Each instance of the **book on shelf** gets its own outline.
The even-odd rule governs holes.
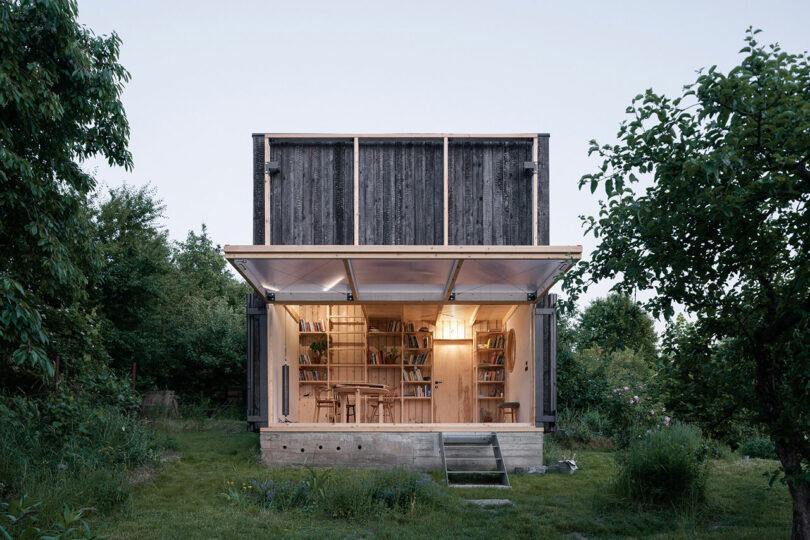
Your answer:
[[[427,353],[422,353],[418,354],[409,354],[407,362],[404,363],[407,365],[425,365],[427,361],[428,355]]]
[[[302,381],[324,381],[328,379],[325,373],[319,370],[309,370],[299,369],[299,379]]]
[[[499,349],[504,347],[504,336],[498,336],[494,337],[490,337],[487,341],[486,348],[494,349]]]
[[[429,344],[430,344],[428,336],[424,336],[420,339],[417,335],[407,335],[408,343],[408,348],[414,349],[423,348],[429,348]]]
[[[489,363],[495,365],[503,365],[505,362],[505,358],[504,354],[500,353],[493,353],[490,358],[490,359]]]
[[[314,321],[312,322],[301,319],[299,322],[299,331],[306,332],[325,332],[325,326],[322,320],[320,321]]]
[[[415,327],[413,323],[412,322],[406,324],[406,331],[409,332],[413,332],[415,331]]]
[[[504,381],[504,370],[501,368],[497,369],[489,370],[483,372],[479,381],[481,382],[500,381]]]
[[[387,327],[387,331],[390,332],[402,332],[403,328],[403,325],[401,321],[390,321]]]
[[[312,364],[312,362],[308,354],[303,354],[299,355],[299,364]]]

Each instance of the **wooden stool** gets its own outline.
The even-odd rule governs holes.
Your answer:
[[[517,418],[518,410],[520,405],[519,402],[505,402],[497,405],[498,412],[499,416],[499,422],[503,423],[507,414],[510,418],[510,423],[517,423]]]
[[[386,394],[378,397],[376,401],[373,401],[368,404],[369,410],[366,420],[367,422],[371,422],[373,418],[378,415],[378,407],[382,406],[383,418],[383,422],[387,422],[390,417],[391,423],[394,423],[393,413],[393,409],[392,407],[394,396]]]
[[[328,409],[327,418],[330,422],[334,423],[337,416],[338,406],[338,402],[334,397],[330,389],[326,387],[316,388],[316,406],[313,422],[318,423],[321,409]]]

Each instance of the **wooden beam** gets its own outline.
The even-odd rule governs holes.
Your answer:
[[[532,231],[533,245],[538,245],[538,176],[539,172],[538,151],[538,137],[534,136],[532,144],[532,160],[535,165],[532,175]]]
[[[300,316],[297,312],[293,307],[293,305],[285,304],[285,306],[284,306],[287,311],[298,324],[300,321]]]
[[[270,312],[272,306],[268,305],[266,306],[267,312],[267,337],[266,348],[267,352],[266,356],[267,366],[267,414],[268,426],[275,424],[274,411],[274,358],[271,349],[272,341],[271,343],[270,319],[271,321]]]
[[[517,309],[518,305],[512,305],[510,309],[507,312],[502,319],[502,326],[505,326],[507,321],[512,315],[515,311]]]
[[[343,259],[343,262],[352,295],[354,299],[354,302],[358,302],[359,299],[357,291],[355,278],[353,268],[349,259]]]
[[[531,139],[536,137],[537,133],[512,133],[490,134],[437,133],[380,133],[376,134],[370,133],[363,134],[351,133],[335,133],[333,134],[325,133],[259,133],[268,139],[352,139],[356,138],[367,139],[394,139],[398,138],[425,139],[442,139],[447,138],[470,139]]]
[[[264,183],[264,233],[265,245],[270,245],[270,205],[269,201],[270,187],[270,175],[267,169],[267,165],[270,159],[270,143],[269,139],[265,138],[264,159],[265,166]]]
[[[241,245],[225,245],[224,250],[227,259],[345,259],[422,259],[445,260],[464,259],[543,260],[578,261],[581,257],[582,245],[560,246],[533,246],[517,245],[513,246],[491,245],[447,246],[431,245],[421,246],[365,245],[358,246],[344,245],[271,245],[267,246]]]
[[[443,292],[443,298],[445,302],[449,301],[456,281],[463,263],[463,260],[455,260],[452,265],[450,273]]]
[[[444,137],[443,140],[443,241],[444,245],[449,245],[449,161],[449,146],[448,137]]]
[[[353,220],[354,228],[354,245],[360,245],[359,238],[359,138],[355,136],[353,143],[353,198],[354,216]]]
[[[470,318],[469,322],[469,326],[473,326],[475,324],[478,313],[480,309],[481,305],[479,304],[478,306],[477,304]]]

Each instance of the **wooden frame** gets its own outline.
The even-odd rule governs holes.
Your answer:
[[[332,134],[320,133],[257,133],[253,135],[263,136],[268,139],[381,139],[394,139],[398,138],[407,139],[441,139],[445,138],[464,139],[533,139],[538,137],[537,133],[486,134],[442,133],[382,133],[376,134],[368,133],[364,134],[350,133],[336,133]]]
[[[464,259],[517,260],[525,259],[544,260],[576,261],[581,258],[582,245],[542,246],[526,246],[462,245],[440,246],[436,245],[418,246],[365,245],[358,246],[344,245],[224,245],[225,258],[231,261],[238,259],[396,259],[408,260],[429,259],[443,260]]]

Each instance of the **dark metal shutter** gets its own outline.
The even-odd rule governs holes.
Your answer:
[[[557,352],[556,348],[557,334],[556,308],[557,294],[548,294],[538,300],[535,306],[534,338],[535,354],[535,426],[543,428],[547,431],[556,431],[557,404]]]
[[[255,431],[268,425],[267,400],[267,313],[266,306],[259,296],[255,293],[246,295],[247,329],[247,417],[249,429]]]

